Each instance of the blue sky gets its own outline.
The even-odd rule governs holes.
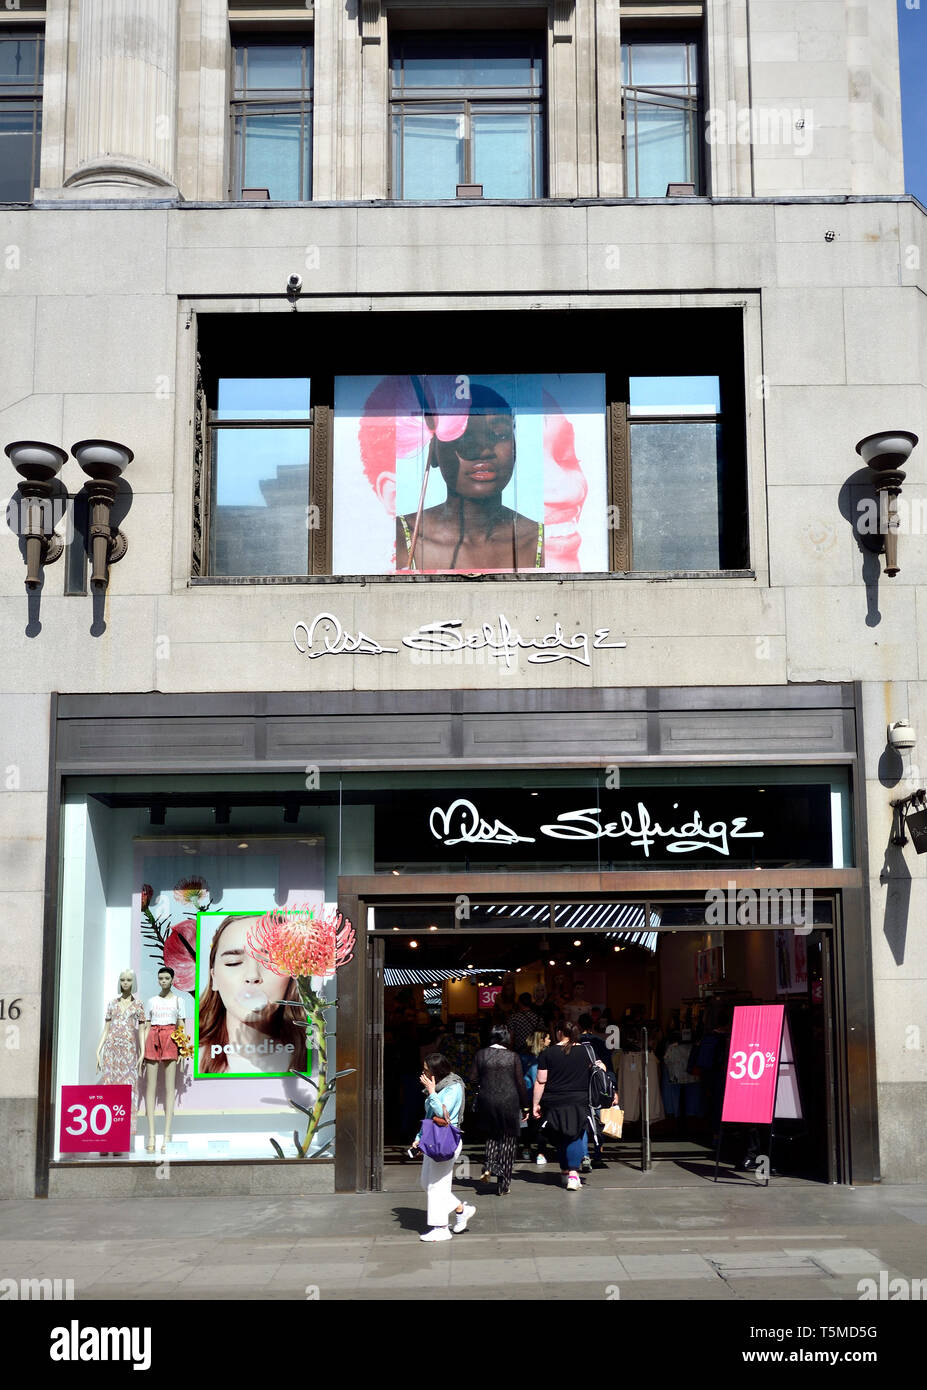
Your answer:
[[[897,0],[901,67],[902,107],[904,136],[905,188],[927,206],[927,0]]]

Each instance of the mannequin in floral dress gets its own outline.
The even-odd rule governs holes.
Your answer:
[[[119,995],[107,1004],[104,1030],[98,1046],[96,1060],[102,1084],[128,1084],[133,1088],[130,1110],[132,1139],[136,1132],[139,1070],[143,1047],[142,1028],[146,1020],[144,1005],[135,993],[136,977],[132,969],[126,969],[119,976]]]

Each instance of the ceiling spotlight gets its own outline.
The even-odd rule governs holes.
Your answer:
[[[418,945],[417,941],[413,939],[408,944],[410,949],[417,949]]]
[[[436,925],[430,925],[428,929],[433,932],[438,930],[438,926]]]
[[[244,850],[250,847],[248,842],[240,842],[237,847],[240,850]]]
[[[554,966],[557,962],[553,959],[549,959],[549,964],[550,966]]]
[[[581,945],[581,941],[579,939],[575,939],[572,943],[574,947],[578,947]]]

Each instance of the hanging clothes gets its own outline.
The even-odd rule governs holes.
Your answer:
[[[618,1080],[619,1097],[626,1122],[631,1123],[639,1120],[641,1115],[641,1095],[644,1061],[644,1055],[639,1052],[622,1052]],[[646,1060],[648,1075],[650,1122],[654,1123],[665,1118],[665,1113],[660,1087],[660,1066],[653,1054],[648,1053]]]
[[[663,1060],[662,1095],[665,1113],[674,1117],[680,1114],[695,1116],[701,1114],[700,1084],[697,1078],[687,1071],[687,1066],[692,1049],[690,1044],[672,1043],[667,1047]]]

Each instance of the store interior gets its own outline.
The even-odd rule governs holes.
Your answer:
[[[704,930],[705,903],[487,905],[474,909],[480,921],[471,931],[441,927],[439,910],[378,908],[377,927],[385,936],[384,1043],[384,1162],[405,1164],[422,1112],[421,1062],[429,1052],[441,1052],[467,1083],[466,1149],[478,1162],[484,1138],[479,1126],[473,1060],[495,1022],[513,1026],[520,996],[530,995],[529,1009],[549,1036],[561,1017],[580,1022],[606,1045],[626,1119],[621,1140],[607,1138],[601,1155],[607,1164],[640,1169],[642,1146],[642,1060],[647,1057],[650,1154],[654,1163],[713,1164],[719,1131],[722,1164],[745,1172],[755,1153],[769,1148],[769,1130],[718,1124],[733,1010],[738,1005],[784,1004],[787,1029],[778,1083],[772,1157],[775,1172],[828,1182],[826,1077],[831,1044],[825,1026],[822,931],[769,927]],[[528,1176],[539,1149],[524,1129],[518,1163]],[[828,918],[833,903],[814,903],[816,919]],[[527,1045],[517,1048],[527,1069],[533,1054]]]

